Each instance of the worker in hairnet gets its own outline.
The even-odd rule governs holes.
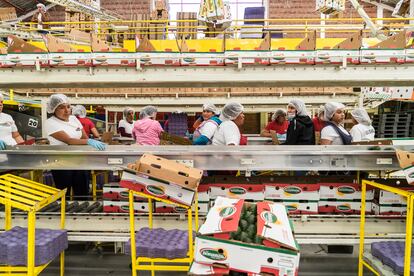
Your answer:
[[[24,140],[20,134],[19,133],[16,125],[14,120],[13,119],[10,115],[3,112],[3,101],[4,99],[2,94],[0,92],[0,150],[5,150],[7,145],[12,146],[19,144],[24,142]]]
[[[244,123],[245,116],[243,115],[244,108],[242,104],[233,102],[225,105],[221,113],[219,118],[222,122],[218,127],[216,131],[213,136],[212,145],[240,145],[241,139],[241,134],[239,129]]]
[[[132,131],[134,127],[134,111],[132,108],[128,107],[126,107],[123,112],[123,119],[119,121],[118,127],[118,131],[122,137],[132,137]]]
[[[356,108],[358,109],[354,109],[351,113],[352,117],[352,119],[355,125],[351,128],[350,133],[352,137],[352,141],[355,142],[374,140],[375,134],[375,130],[372,125],[372,122],[366,110],[362,108]]]
[[[50,21],[48,12],[44,4],[40,3],[38,3],[36,12],[33,14],[31,22],[36,22],[38,31],[42,33],[47,33],[43,30],[44,28],[44,27],[43,23],[46,22]]]
[[[287,117],[289,122],[289,126],[287,130],[286,140],[285,145],[315,145],[315,135],[313,123],[311,119],[308,115],[307,110],[305,104],[302,100],[298,99],[294,99],[289,102],[287,109]]]
[[[219,115],[219,111],[215,105],[210,103],[203,104],[202,123],[195,129],[193,136],[193,145],[207,145],[212,143],[212,139],[218,127],[221,123],[221,120],[217,116]]]
[[[325,126],[324,115],[324,106],[320,106],[320,107],[318,111],[315,115],[313,119],[312,118],[313,125],[314,123],[314,128],[315,132],[321,132],[322,128]]]
[[[321,132],[321,145],[349,145],[352,141],[352,137],[349,133],[344,127],[343,125],[345,118],[345,113],[344,111],[345,107],[342,103],[334,102],[327,102],[324,107],[324,116],[325,126]]]
[[[104,143],[93,139],[88,139],[82,125],[76,117],[71,114],[71,107],[68,98],[62,94],[54,94],[49,97],[47,104],[47,112],[52,115],[45,123],[45,128],[47,137],[50,141],[50,145],[89,145],[98,150],[105,150],[106,146]],[[73,188],[73,192],[75,196],[84,196],[88,195],[89,189],[89,175],[88,171],[52,170],[52,173],[56,187],[60,189],[69,188]]]
[[[94,123],[90,119],[86,117],[87,113],[86,108],[82,105],[77,105],[72,108],[72,115],[76,116],[76,118],[80,121],[87,136],[89,139],[91,132],[93,136],[95,138],[100,138],[100,135],[96,128]]]
[[[138,145],[160,145],[160,136],[163,131],[163,129],[159,122],[156,120],[157,108],[153,106],[145,106],[139,114],[139,120],[134,123],[134,127],[132,131],[132,135]]]
[[[281,140],[285,141],[286,139],[286,133],[289,125],[289,121],[286,120],[286,111],[283,109],[278,109],[273,113],[271,123],[270,121],[262,131],[260,135],[264,137],[271,137],[273,131],[277,136],[280,141]]]

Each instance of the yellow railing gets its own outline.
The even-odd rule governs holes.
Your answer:
[[[361,210],[360,234],[359,255],[358,276],[362,276],[364,267],[366,267],[376,275],[381,275],[374,267],[364,260],[364,249],[365,227],[366,194],[367,186],[371,186],[383,190],[397,194],[407,198],[406,230],[405,241],[404,266],[404,276],[410,276],[411,260],[412,234],[414,209],[414,193],[386,185],[380,184],[372,181],[362,180]]]

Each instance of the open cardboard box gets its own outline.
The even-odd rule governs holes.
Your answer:
[[[414,153],[409,153],[411,152],[396,149],[396,152],[399,163],[401,168],[402,168],[408,184],[414,184]]]
[[[316,36],[316,31],[314,32],[309,32],[305,38],[296,46],[294,50],[287,50],[284,48],[280,48],[276,50],[272,50],[271,53],[270,64],[307,64],[311,65],[315,63]]]
[[[360,60],[362,64],[391,63],[395,63],[399,64],[405,62],[405,49],[407,42],[407,32],[404,30],[375,45],[368,48],[363,49],[362,48],[360,52],[361,56]]]
[[[128,165],[128,168],[134,170],[139,173],[145,174],[152,178],[154,178],[171,184],[175,184],[191,190],[196,191],[199,184],[203,175],[203,171],[201,170],[184,165],[174,160],[170,160],[149,154],[145,154],[134,164]]]
[[[263,201],[256,204],[246,202],[242,199],[234,199],[223,197],[218,197],[215,202],[214,206],[208,212],[205,223],[200,227],[198,236],[195,241],[195,253],[194,261],[200,264],[207,265],[211,265],[215,267],[223,267],[233,270],[248,273],[264,273],[277,276],[288,275],[297,275],[299,263],[299,247],[294,237],[291,224],[288,218],[285,207],[281,204]],[[233,239],[238,234],[239,223],[242,219],[242,212],[244,206],[248,210],[243,214],[252,213],[249,215],[256,215],[257,223],[256,234],[256,239],[260,240],[260,243],[246,242]],[[252,211],[256,209],[256,214]],[[240,232],[240,236],[244,235]]]
[[[271,41],[270,34],[268,33],[257,48],[253,50],[240,50],[240,48],[235,48],[232,50],[225,50],[225,64],[227,65],[238,64],[240,58],[242,64],[266,65],[270,64],[270,58],[271,54],[270,49]]]

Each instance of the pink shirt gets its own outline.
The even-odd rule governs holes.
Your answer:
[[[155,120],[148,118],[144,118],[146,119],[142,119],[135,122],[132,134],[136,141],[138,145],[159,145],[160,143],[160,135],[163,131],[163,130],[159,122]]]

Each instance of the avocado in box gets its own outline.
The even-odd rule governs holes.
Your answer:
[[[120,184],[123,187],[157,197],[165,199],[188,206],[192,205],[196,191],[202,177],[203,171],[198,169],[188,167],[175,161],[169,160],[159,157],[147,154],[145,154],[134,164],[128,165],[128,170],[124,171]]]
[[[246,202],[242,199],[217,197],[214,206],[209,210],[205,223],[200,227],[198,236],[195,241],[195,256],[194,261],[200,264],[225,267],[231,270],[248,273],[265,273],[277,276],[298,274],[299,258],[299,248],[292,231],[292,227],[288,218],[285,207],[281,204],[263,201],[255,204]]]

